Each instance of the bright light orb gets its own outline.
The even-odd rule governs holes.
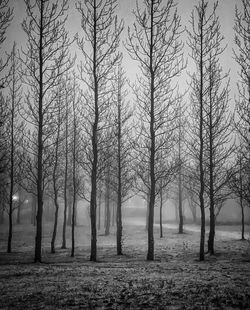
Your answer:
[[[13,195],[12,199],[14,200],[12,201],[18,201],[19,197],[17,195]]]

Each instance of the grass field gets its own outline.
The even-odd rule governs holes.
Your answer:
[[[110,236],[106,237],[100,232],[98,238],[98,263],[89,262],[90,244],[89,228],[84,226],[78,226],[76,230],[76,237],[77,245],[75,258],[70,258],[70,231],[68,231],[68,249],[64,250],[60,249],[60,239],[56,254],[49,253],[51,227],[45,226],[43,254],[43,264],[33,264],[34,228],[30,225],[23,225],[15,226],[13,242],[13,253],[9,254],[5,253],[6,247],[6,227],[0,227],[0,309],[7,309],[250,309],[250,241],[240,241],[239,227],[231,227],[225,226],[219,227],[216,236],[216,256],[206,255],[206,262],[198,262],[199,238],[199,227],[192,225],[186,226],[185,234],[179,236],[175,225],[165,225],[164,230],[164,238],[159,239],[159,226],[155,227],[155,262],[149,262],[145,261],[147,246],[147,235],[143,224],[136,223],[124,225],[124,239],[123,243],[124,255],[117,257],[115,246],[115,232],[112,228]],[[61,231],[59,235],[61,240]]]

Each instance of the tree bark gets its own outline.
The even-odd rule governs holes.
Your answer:
[[[213,125],[212,104],[212,86],[213,80],[212,82],[211,71],[210,73],[210,77],[209,98],[210,103],[209,112],[209,188],[210,210],[210,228],[208,242],[208,252],[212,255],[214,255],[214,249],[215,227],[215,211],[214,192],[214,163],[213,159],[214,155],[213,156],[214,151],[213,142]],[[212,70],[212,68],[209,69]]]
[[[14,128],[15,108],[15,86],[16,85],[12,85],[11,104],[11,144],[10,173],[10,182],[9,203],[9,208],[8,212],[9,218],[9,223],[8,240],[7,253],[11,253],[12,242],[13,224],[13,202],[14,182]],[[13,59],[13,63],[12,82],[14,84],[15,82],[15,68],[14,61]],[[13,48],[13,53],[12,57],[14,58],[15,57],[14,50]]]
[[[43,22],[44,0],[41,1],[40,16],[39,53],[39,85],[38,118],[38,133],[37,142],[38,146],[37,167],[37,204],[36,227],[35,250],[35,255],[34,262],[41,262],[42,259],[41,255],[42,247],[42,227],[43,205]]]
[[[97,186],[97,177],[98,155],[98,140],[97,142],[98,134],[99,113],[98,98],[98,88],[97,65],[97,8],[96,0],[94,0],[94,21],[93,30],[94,34],[93,47],[93,67],[94,89],[94,105],[95,117],[92,130],[92,148],[93,156],[91,176],[91,197],[90,206],[91,228],[91,250],[90,261],[97,261],[97,242],[96,219],[96,210],[97,202],[96,204]]]
[[[110,223],[111,219],[110,204],[110,174],[109,167],[107,167],[106,178],[106,188],[105,199],[105,203],[106,209],[105,207],[106,213],[105,215],[106,219],[105,232],[105,236],[108,236],[110,232]]]
[[[73,205],[72,199],[72,195],[73,197],[71,190],[69,190],[68,193],[67,197],[68,199],[67,205],[68,207],[68,212],[67,225],[70,226],[72,225],[72,203]]]
[[[101,226],[101,200],[102,196],[101,193],[101,189],[99,192],[99,196],[98,203],[99,201],[98,208],[98,230],[100,230]]]
[[[242,158],[240,153],[240,169],[239,173],[240,189],[240,199],[241,215],[241,239],[244,240],[245,240],[245,229],[244,210],[243,197],[242,192],[243,194],[243,188],[242,171]]]
[[[200,250],[199,257],[200,261],[203,261],[205,257],[204,256],[205,233],[205,216],[204,193],[204,180],[203,157],[204,148],[203,133],[203,79],[203,65],[204,67],[203,58],[203,48],[204,42],[203,44],[204,10],[204,1],[202,1],[202,12],[200,18],[200,61],[199,65],[200,77],[200,83],[199,98],[200,108],[199,131],[199,138],[200,142],[199,159],[200,181],[200,190],[199,195],[201,215],[201,225],[200,246]]]
[[[149,206],[148,229],[148,245],[147,260],[154,260],[154,217],[155,195],[155,134],[154,127],[155,123],[154,98],[154,82],[153,57],[153,50],[154,24],[153,20],[154,16],[154,1],[151,1],[151,12],[150,47],[150,81],[151,85],[150,90],[150,136],[151,143],[150,150],[150,197]]]
[[[179,218],[179,234],[183,234],[183,214],[182,197],[182,189],[181,172],[181,167],[179,172],[178,189],[178,202]]]
[[[163,200],[163,193],[162,188],[161,186],[160,193],[160,238],[163,238],[163,231],[162,220],[162,216]]]
[[[54,224],[52,237],[51,244],[51,253],[55,253],[55,243],[57,231],[58,217],[59,208],[58,197],[58,193],[59,189],[58,188],[57,181],[58,175],[57,177],[58,162],[59,144],[60,132],[61,128],[60,124],[61,120],[60,109],[60,102],[59,100],[58,123],[57,134],[56,138],[55,153],[55,159],[53,171],[53,181],[54,201],[55,207]]]
[[[66,229],[67,219],[68,199],[67,195],[68,179],[67,181],[68,177],[68,108],[67,91],[66,94],[66,119],[65,138],[65,162],[64,181],[64,205],[63,222],[62,241],[62,249],[66,249]]]
[[[77,158],[76,156],[77,136],[77,121],[76,116],[75,97],[76,88],[75,79],[75,75],[74,78],[74,97],[72,101],[73,105],[73,124],[74,128],[73,133],[73,161],[72,166],[73,164],[72,170],[73,168],[73,178],[72,182],[73,188],[73,195],[72,214],[72,232],[71,230],[72,236],[72,240],[71,257],[74,257],[75,251],[75,233],[76,213],[76,197],[77,193],[76,166],[76,162]]]
[[[122,255],[122,177],[121,156],[121,97],[119,81],[119,75],[118,77],[118,130],[117,135],[118,151],[117,155],[118,169],[118,178],[117,199],[117,214],[116,218],[117,230],[117,255]]]

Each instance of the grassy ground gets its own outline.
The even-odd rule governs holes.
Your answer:
[[[75,259],[70,257],[70,249],[61,250],[59,241],[56,254],[49,254],[50,236],[50,228],[46,226],[44,237],[43,264],[33,264],[34,228],[29,225],[16,226],[13,243],[13,254],[5,254],[6,242],[6,227],[0,228],[0,309],[7,309],[250,309],[250,246],[248,241],[239,241],[238,228],[221,227],[217,233],[216,242],[216,256],[206,255],[206,262],[198,262],[199,236],[198,227],[192,226],[186,227],[186,233],[182,235],[176,234],[176,227],[172,225],[164,228],[164,238],[159,238],[159,227],[155,228],[155,262],[149,262],[145,261],[147,246],[147,235],[143,225],[132,225],[126,224],[124,228],[124,256],[117,256],[115,246],[115,233],[113,229],[107,238],[101,232],[98,237],[98,263],[89,262],[89,227],[77,226],[76,236],[77,244]],[[70,230],[67,241],[70,248]]]

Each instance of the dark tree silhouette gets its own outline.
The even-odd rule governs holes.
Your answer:
[[[162,0],[146,0],[144,3],[144,8],[140,8],[138,2],[135,14],[136,21],[133,25],[133,32],[129,27],[128,36],[127,49],[133,59],[139,62],[142,75],[138,79],[138,85],[134,89],[137,103],[139,107],[140,118],[142,121],[141,129],[137,143],[138,157],[138,173],[143,184],[146,195],[149,194],[148,225],[148,245],[147,260],[154,260],[154,209],[157,190],[160,188],[159,183],[161,179],[168,179],[167,170],[160,165],[166,161],[160,160],[163,155],[168,162],[169,152],[171,145],[171,137],[176,126],[175,123],[176,114],[175,103],[173,96],[174,86],[173,82],[174,77],[178,75],[183,67],[183,60],[181,52],[183,46],[180,40],[180,18],[178,14],[173,0],[167,0],[165,7]]]
[[[218,34],[217,19],[216,15],[217,1],[213,6],[212,11],[208,13],[208,2],[204,0],[201,0],[192,12],[191,19],[191,30],[187,32],[189,36],[188,44],[191,50],[191,55],[197,68],[197,72],[192,75],[192,84],[191,82],[192,91],[191,100],[193,108],[192,115],[194,120],[193,125],[194,137],[194,141],[191,142],[193,146],[193,157],[195,161],[198,161],[199,167],[199,173],[198,177],[200,186],[199,191],[199,200],[201,215],[201,225],[200,248],[199,257],[202,262],[204,259],[205,229],[205,203],[204,199],[205,191],[205,169],[204,165],[205,159],[205,128],[204,130],[205,123],[204,119],[206,115],[205,112],[205,103],[207,98],[208,88],[208,84],[206,79],[207,75],[207,70],[211,53],[213,53],[214,47],[214,43]]]
[[[122,207],[125,201],[131,196],[131,192],[134,182],[134,174],[132,168],[133,161],[132,158],[132,140],[133,142],[132,133],[132,112],[126,99],[127,94],[125,72],[119,64],[116,74],[116,82],[117,88],[114,94],[116,107],[115,116],[115,128],[116,144],[115,151],[116,159],[115,161],[116,165],[114,182],[115,184],[114,188],[117,195],[116,223],[117,233],[116,231],[117,247],[117,255],[122,255]]]
[[[54,99],[51,93],[52,89],[59,83],[59,77],[65,73],[71,65],[68,59],[68,47],[70,43],[65,30],[64,26],[66,19],[67,4],[67,0],[58,1],[35,0],[33,4],[29,0],[25,0],[26,10],[27,16],[22,23],[22,27],[28,38],[26,49],[23,53],[25,57],[23,61],[23,74],[25,82],[30,88],[26,96],[27,107],[28,105],[26,119],[34,125],[35,129],[35,146],[34,153],[36,168],[35,178],[36,185],[37,205],[35,249],[35,262],[41,262],[42,236],[43,200],[44,190],[44,180],[46,176],[45,169],[44,157],[50,134],[51,114],[50,108]]]
[[[244,199],[248,202],[249,207],[250,205],[249,199],[250,195],[250,126],[250,58],[249,54],[250,46],[250,5],[249,1],[245,0],[241,0],[242,8],[242,12],[236,5],[235,16],[235,24],[234,28],[235,34],[235,42],[237,47],[234,51],[234,55],[235,59],[239,66],[239,80],[237,85],[238,89],[239,96],[236,102],[236,112],[234,124],[240,141],[240,150],[242,157],[242,163],[244,163],[244,175],[248,181],[248,191],[244,191],[243,194],[245,195]]]
[[[18,115],[20,108],[22,96],[22,91],[21,87],[20,66],[17,55],[16,44],[14,43],[11,54],[9,56],[10,61],[9,80],[7,89],[9,90],[9,95],[7,99],[9,115],[7,122],[8,126],[8,150],[10,160],[8,165],[9,185],[9,206],[8,210],[9,222],[8,247],[7,252],[10,253],[11,251],[12,238],[13,220],[13,202],[14,204],[13,197],[17,190],[18,186],[17,185],[20,178],[21,167],[20,154],[19,150],[21,146],[23,128],[23,124],[21,124]]]
[[[105,114],[108,108],[107,102],[109,102],[106,97],[109,95],[109,78],[115,65],[120,60],[120,54],[116,52],[119,45],[119,40],[120,34],[123,28],[122,24],[118,22],[115,13],[115,9],[117,5],[117,0],[88,0],[83,2],[79,0],[77,7],[82,19],[81,25],[85,34],[85,38],[76,40],[80,49],[84,57],[80,67],[81,78],[84,80],[89,90],[86,95],[86,103],[88,111],[88,118],[87,122],[89,127],[86,131],[90,137],[91,141],[91,148],[89,148],[90,154],[87,156],[90,161],[91,186],[90,203],[91,231],[91,250],[90,261],[97,261],[97,239],[96,226],[97,190],[100,140],[101,128],[103,128]]]

